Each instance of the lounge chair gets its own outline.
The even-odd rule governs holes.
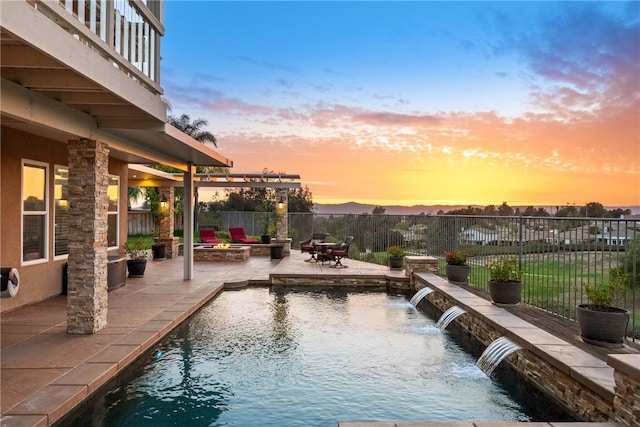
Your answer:
[[[329,233],[314,233],[311,238],[305,240],[300,242],[300,247],[301,253],[308,253],[311,255],[310,258],[305,260],[305,262],[317,261],[316,255],[317,251],[317,246],[316,248],[315,243],[323,243],[327,237]]]
[[[199,229],[200,242],[205,243],[215,244],[219,244],[223,243],[223,241],[217,237],[214,229],[201,229],[200,231]]]
[[[336,268],[348,268],[348,266],[342,264],[341,261],[342,258],[348,258],[349,252],[349,248],[354,239],[354,236],[348,236],[343,243],[338,246],[328,248],[326,252],[331,259],[335,261],[335,263],[329,267]]]
[[[257,244],[261,242],[257,239],[249,238],[247,237],[243,228],[241,227],[237,227],[235,228],[229,228],[229,232],[231,237],[232,242],[236,243],[253,244]]]

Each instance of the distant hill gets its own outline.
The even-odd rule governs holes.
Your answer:
[[[423,205],[405,206],[391,205],[389,206],[383,206],[386,214],[395,215],[418,215],[422,213],[426,215],[434,215],[441,210],[445,212],[465,208],[469,205],[433,205],[429,206]],[[372,205],[353,202],[338,204],[314,204],[314,212],[320,214],[362,214],[366,213],[371,214],[376,205]],[[610,209],[619,208],[626,209],[630,209],[633,214],[640,214],[640,206],[614,206],[605,208]],[[555,212],[555,206],[535,206],[536,208],[542,207],[552,214]],[[523,211],[528,206],[510,206],[514,209],[518,207]]]

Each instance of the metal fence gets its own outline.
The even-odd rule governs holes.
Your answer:
[[[522,302],[566,318],[575,319],[576,305],[587,302],[585,285],[606,285],[609,281],[609,273],[612,268],[620,268],[630,279],[626,294],[614,301],[615,305],[626,308],[631,314],[629,329],[633,337],[640,338],[640,220],[633,219],[475,216],[434,216],[422,215],[406,216],[384,215],[328,215],[289,213],[289,233],[294,248],[299,248],[299,242],[310,237],[315,232],[329,233],[331,241],[340,242],[351,234],[355,239],[350,250],[350,257],[364,261],[385,264],[389,261],[385,250],[392,245],[402,246],[409,254],[435,256],[439,261],[439,273],[444,274],[445,266],[444,251],[462,250],[468,253],[471,267],[470,285],[486,290],[489,276],[487,265],[493,261],[505,258],[515,258],[524,272]],[[260,224],[259,213],[220,213],[223,228],[231,226],[244,226],[251,230],[250,234],[261,234],[254,224]]]
[[[626,294],[613,303],[631,312],[630,334],[640,339],[640,219],[527,217],[419,215],[408,216],[363,214],[327,215],[308,213],[289,213],[288,224],[293,249],[299,248],[300,241],[310,238],[313,233],[329,233],[329,241],[341,242],[348,236],[354,236],[354,242],[350,248],[350,258],[384,265],[389,261],[386,251],[389,246],[402,246],[409,254],[435,256],[439,261],[439,273],[444,274],[445,268],[444,251],[463,250],[470,255],[468,262],[471,266],[470,285],[486,290],[489,274],[487,264],[501,258],[515,258],[524,272],[522,302],[567,318],[575,319],[576,305],[587,302],[584,285],[607,285],[611,268],[619,268],[631,278]],[[213,227],[224,232],[230,227],[244,227],[248,235],[263,234],[265,221],[272,213],[248,212],[204,212],[199,215],[198,227]]]

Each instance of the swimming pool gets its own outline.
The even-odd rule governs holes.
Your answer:
[[[222,294],[164,339],[150,355],[127,371],[108,391],[99,393],[69,423],[92,420],[93,425],[134,426],[186,425],[193,426],[334,426],[340,421],[528,421],[559,419],[545,411],[548,405],[535,399],[514,395],[475,366],[476,359],[461,348],[449,335],[436,328],[434,321],[414,308],[405,297],[376,293],[316,292],[270,293],[267,288],[252,288]]]

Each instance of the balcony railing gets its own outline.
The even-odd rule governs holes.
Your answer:
[[[158,18],[158,2],[153,2],[151,9],[143,2],[128,0],[50,0],[39,0],[35,2],[37,9],[71,34],[93,48],[122,71],[154,91],[159,92],[159,44],[162,31],[162,24]]]

